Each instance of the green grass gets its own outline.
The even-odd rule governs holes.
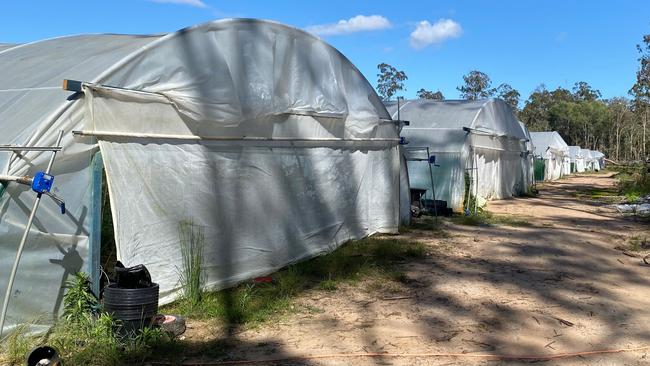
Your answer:
[[[56,349],[67,366],[110,366],[139,364],[156,353],[177,351],[176,340],[160,329],[145,329],[135,333],[123,335],[116,330],[120,324],[107,314],[101,312],[97,301],[90,292],[90,282],[87,275],[80,273],[67,284],[68,290],[64,297],[64,314],[47,333],[38,335],[29,335],[29,325],[22,325],[7,338],[0,346],[0,365],[23,365],[28,352],[37,346],[48,345]]]
[[[650,194],[650,175],[647,171],[645,165],[639,164],[631,165],[613,167],[609,168],[619,173],[616,175],[618,194],[625,197],[628,202],[636,201],[640,198]]]
[[[607,197],[609,197],[616,194],[617,193],[610,190],[591,189],[586,192],[586,194],[592,198],[597,199]]]
[[[181,300],[165,307],[163,312],[183,315],[193,319],[217,321],[228,324],[254,324],[263,322],[296,309],[293,300],[303,292],[313,289],[332,291],[344,284],[368,279],[382,281],[404,281],[405,276],[398,268],[399,263],[409,259],[424,258],[428,251],[423,243],[391,238],[371,238],[348,242],[333,252],[313,259],[292,265],[274,274],[272,283],[246,283],[230,289],[216,292],[205,293],[200,304],[192,305],[185,300]]]
[[[178,228],[180,248],[182,259],[181,267],[179,271],[179,276],[184,298],[191,304],[198,304],[201,300],[203,293],[202,289],[204,282],[203,262],[205,242],[204,231],[204,227],[195,224],[191,221],[181,221]]]
[[[628,239],[628,249],[631,251],[644,251],[650,249],[650,241],[647,235],[640,235],[638,236],[633,236]]]
[[[539,196],[539,191],[531,186],[531,187],[527,188],[529,189],[525,192],[523,192],[517,195],[517,197],[524,198],[535,198]]]
[[[449,238],[451,236],[444,228],[446,220],[445,218],[441,217],[436,218],[431,216],[425,216],[418,218],[412,218],[412,221],[410,225],[400,226],[399,232],[403,234],[408,233],[412,233],[416,231],[425,231],[430,232],[427,234],[432,234],[437,237],[445,238]]]
[[[29,327],[28,323],[21,325],[12,333],[6,338],[0,348],[0,364],[5,365],[22,365],[25,360],[25,355],[34,348],[42,341],[36,337],[32,337],[28,335]]]
[[[462,225],[475,226],[516,226],[514,227],[533,226],[532,222],[528,218],[511,215],[494,214],[486,211],[483,211],[476,214],[468,216],[462,215],[452,216],[452,222]]]
[[[578,191],[574,193],[574,196],[579,199],[586,199],[604,202],[607,203],[618,203],[623,199],[616,188],[608,189],[582,188],[578,190]]]
[[[256,325],[292,312],[301,311],[318,314],[322,309],[298,305],[296,297],[309,290],[333,291],[344,285],[362,281],[380,289],[408,282],[408,278],[399,265],[404,261],[423,258],[428,255],[427,246],[418,242],[386,237],[371,237],[361,240],[348,242],[332,252],[288,267],[274,274],[272,283],[258,283],[248,282],[227,290],[203,293],[198,303],[186,298],[162,308],[159,312],[183,315],[190,319],[199,320],[225,325]],[[229,347],[227,340],[221,339],[196,342],[175,339],[159,329],[147,329],[133,334],[121,335],[116,330],[118,323],[106,314],[102,313],[98,303],[90,294],[88,276],[77,275],[64,297],[65,316],[45,335],[31,336],[27,334],[27,326],[13,333],[2,346],[0,354],[0,365],[22,365],[27,352],[38,345],[47,344],[57,349],[67,366],[96,366],[139,365],[153,359],[164,359],[172,362],[181,361],[185,356],[192,355],[211,357],[223,356]]]

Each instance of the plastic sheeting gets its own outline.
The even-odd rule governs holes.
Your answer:
[[[584,157],[585,161],[585,169],[589,171],[598,171],[604,168],[604,155],[602,152],[586,149],[581,149],[581,153]]]
[[[599,170],[600,169],[604,169],[605,167],[605,156],[602,152],[598,151],[592,151],[594,157],[598,165]]]
[[[0,52],[1,52],[14,47],[18,45],[12,44],[8,44],[0,43]]]
[[[60,129],[66,131],[62,143],[64,149],[58,153],[52,171],[55,176],[54,191],[65,199],[67,211],[66,215],[61,215],[57,206],[48,198],[44,197],[40,206],[18,269],[4,330],[9,331],[20,321],[49,322],[61,309],[64,282],[74,273],[87,268],[87,256],[90,226],[90,162],[98,146],[88,139],[87,143],[77,143],[69,132],[80,127],[83,121],[83,104],[65,100],[71,94],[60,89],[62,78],[94,80],[113,64],[158,37],[89,35],[58,38],[12,47],[0,53],[0,122],[2,126],[1,144],[37,146],[52,146]],[[16,251],[36,195],[28,187],[10,183],[0,198],[0,293],[4,295]],[[35,172],[46,168],[50,153],[27,152],[20,158],[9,152],[0,152],[0,164],[3,174],[32,176]]]
[[[569,147],[557,131],[551,131],[549,132],[529,132],[534,146],[534,153],[536,158],[544,159],[545,164],[544,180],[556,180],[561,178],[562,176],[570,174],[570,164]]]
[[[587,171],[591,171],[598,170],[595,168],[597,168],[596,164],[597,164],[596,160],[591,150],[587,149],[581,149],[581,154],[583,155],[585,162],[585,170]]]
[[[507,103],[497,99],[473,101],[441,101],[421,100],[405,101],[400,106],[399,118],[410,122],[410,125],[403,128],[402,135],[408,142],[407,149],[429,148],[431,154],[436,156],[436,163],[440,167],[434,167],[433,171],[436,199],[447,201],[449,206],[457,211],[462,209],[467,178],[472,194],[477,193],[481,200],[505,198],[527,191],[526,175],[523,168],[526,154],[526,135]],[[411,187],[427,190],[426,197],[432,199],[431,178],[427,162],[409,161],[408,168]],[[398,119],[397,102],[387,102],[386,105],[393,119]]]
[[[530,132],[523,122],[519,121],[519,124],[526,137],[526,142],[525,144],[526,150],[524,159],[522,159],[522,169],[524,173],[524,180],[527,189],[533,185],[535,177],[534,170],[534,148],[530,134]]]
[[[571,163],[575,170],[575,172],[581,173],[585,171],[585,157],[583,156],[582,149],[578,146],[569,146],[569,151],[570,159]]]
[[[190,222],[204,232],[207,287],[217,288],[272,271],[293,262],[334,249],[343,242],[378,232],[396,232],[399,222],[400,160],[397,129],[369,83],[345,57],[324,42],[302,31],[272,22],[249,20],[223,20],[185,29],[165,36],[143,37],[114,35],[66,37],[15,47],[0,53],[0,120],[3,124],[2,144],[51,145],[59,129],[66,131],[62,150],[54,166],[56,193],[64,197],[70,214],[59,216],[53,203],[43,202],[24,254],[9,310],[9,326],[47,314],[49,318],[60,311],[61,279],[85,266],[89,232],[90,160],[97,148],[96,138],[71,136],[72,129],[101,134],[98,138],[106,168],[119,259],[127,265],[144,263],[160,285],[163,304],[179,295],[180,224]],[[26,188],[10,185],[2,198],[0,278],[5,281],[34,195]],[[44,167],[48,153],[30,153],[24,158],[4,156],[0,161],[8,174],[31,174]],[[83,98],[66,102],[69,93],[59,90],[62,78],[88,81],[125,89],[89,86]],[[6,282],[0,282],[0,291],[4,291]]]

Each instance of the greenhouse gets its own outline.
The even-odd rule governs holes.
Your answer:
[[[160,287],[162,304],[178,297],[183,226],[192,228],[203,241],[206,288],[216,289],[271,272],[291,263],[331,250],[346,241],[377,233],[397,233],[399,221],[400,160],[398,128],[366,79],[339,51],[306,32],[272,22],[252,20],[222,20],[192,27],[171,34],[151,36],[91,35],[64,37],[4,48],[0,53],[0,119],[3,131],[1,144],[13,146],[0,154],[5,179],[45,172],[55,147],[61,147],[53,161],[51,175],[55,177],[53,192],[64,201],[67,209],[63,215],[57,202],[45,197],[35,216],[11,292],[5,333],[23,320],[50,319],[60,311],[64,282],[75,272],[86,269],[98,283],[102,197],[102,169],[108,186],[117,258],[126,265],[145,264]],[[28,187],[12,181],[4,184],[0,213],[0,292],[5,293],[17,250],[37,194]],[[63,79],[77,80],[67,83],[68,92],[60,87]],[[58,131],[63,131],[61,144],[57,144]]]
[[[552,180],[556,180],[565,175],[570,174],[570,164],[569,147],[556,130],[551,132],[531,132],[530,134],[534,147],[535,159],[536,157],[535,176],[537,181]]]
[[[524,159],[522,159],[522,167],[524,174],[524,181],[528,187],[532,186],[535,183],[534,166],[535,161],[534,156],[534,147],[530,136],[530,132],[523,122],[519,121],[519,123],[526,137],[526,150]]]
[[[598,170],[603,169],[604,169],[605,165],[605,156],[602,152],[598,151],[592,151],[593,154],[597,164],[598,164]]]
[[[431,200],[435,190],[435,199],[446,201],[448,206],[457,211],[483,205],[487,200],[511,197],[524,192],[528,189],[524,166],[526,158],[526,135],[511,109],[503,100],[495,99],[464,101],[437,101],[421,99],[401,102],[398,109],[397,102],[387,102],[386,105],[392,117],[410,122],[409,126],[404,127],[401,135],[407,140],[406,151],[426,151],[435,157],[435,165],[430,172],[428,162],[415,159],[408,161],[408,171],[411,188],[426,190],[426,197]]]
[[[569,154],[570,158],[571,170],[570,168],[571,173],[581,173],[585,171],[585,158],[583,155],[582,149],[578,146],[569,146]]]
[[[599,171],[601,168],[601,158],[605,156],[604,155],[600,158],[598,158],[598,156],[599,152],[593,150],[587,149],[581,149],[582,154],[585,156],[585,169],[589,171]]]

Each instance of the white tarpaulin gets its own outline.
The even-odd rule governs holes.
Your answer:
[[[552,131],[548,132],[529,132],[534,146],[535,157],[544,161],[544,180],[556,180],[565,175],[570,174],[570,164],[569,147],[557,131]]]
[[[572,172],[576,172],[581,173],[585,171],[585,157],[583,156],[582,149],[578,146],[569,146],[569,153],[573,171]]]
[[[526,150],[526,155],[524,159],[522,159],[522,168],[524,172],[524,180],[526,184],[526,187],[531,187],[534,182],[534,148],[530,134],[530,132],[523,122],[519,121],[519,125],[521,126],[523,132],[526,137],[526,144],[525,142]]]
[[[66,37],[0,51],[0,123],[4,123],[2,143],[51,146],[59,129],[65,130],[64,147],[55,164],[56,185],[70,212],[65,217],[56,213],[56,205],[43,202],[20,266],[9,312],[9,325],[48,313],[50,317],[60,311],[61,278],[84,267],[89,236],[90,160],[99,145],[106,168],[118,256],[125,265],[145,264],[161,287],[162,304],[179,295],[180,223],[191,222],[204,230],[207,288],[218,288],[281,268],[289,263],[332,250],[345,241],[378,232],[397,232],[399,221],[400,160],[398,149],[398,130],[367,80],[342,54],[319,39],[296,29],[268,21],[224,20],[193,27],[169,35],[153,37],[117,36],[113,35]],[[6,279],[34,194],[24,187],[9,185],[2,199],[1,223],[0,292],[6,288]],[[2,156],[8,174],[31,174],[42,168],[49,154],[37,152],[22,158]],[[70,101],[59,86],[63,78],[87,81],[83,97]],[[71,136],[72,130],[83,130],[87,137]],[[66,256],[73,258],[64,265],[56,261]]]
[[[400,106],[399,118],[410,122],[410,125],[403,128],[402,135],[408,142],[407,148],[415,148],[428,147],[431,154],[436,156],[436,163],[440,167],[435,167],[433,171],[436,199],[447,201],[449,206],[457,211],[462,209],[465,195],[466,176],[471,181],[469,190],[481,200],[505,198],[525,192],[528,188],[526,174],[524,169],[526,157],[526,135],[509,106],[501,100],[495,99],[468,101],[435,101],[422,99],[402,102]],[[409,161],[408,166],[410,183],[413,188],[427,189],[426,198],[432,198],[431,177],[428,164],[418,161]],[[398,117],[396,102],[387,102],[386,106],[394,120]]]
[[[598,166],[598,170],[603,169],[604,169],[605,165],[605,156],[602,152],[598,151],[592,151],[592,154],[594,157]]]
[[[596,170],[596,160],[591,150],[587,149],[581,149],[581,154],[583,155],[585,162],[585,170],[588,171],[592,171]]]

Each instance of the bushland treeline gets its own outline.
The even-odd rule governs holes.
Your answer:
[[[503,99],[514,109],[520,120],[526,124],[531,131],[558,131],[569,145],[576,145],[605,153],[607,157],[616,161],[640,161],[648,159],[650,133],[648,124],[650,116],[650,34],[643,36],[642,41],[637,47],[639,64],[636,73],[636,80],[625,96],[603,99],[600,90],[592,88],[586,81],[577,81],[570,90],[562,87],[550,90],[543,84],[536,88],[522,104],[519,92],[508,84],[502,83],[493,89],[492,81],[487,74],[474,69],[463,77],[463,85],[457,87],[462,99],[473,99],[495,97]],[[401,90],[405,90],[404,83],[408,78],[405,72],[397,69],[390,65],[383,63],[378,66],[377,89],[381,97],[387,100],[394,96]],[[439,91],[433,91],[422,88],[417,91],[418,98],[444,100],[445,96]]]

